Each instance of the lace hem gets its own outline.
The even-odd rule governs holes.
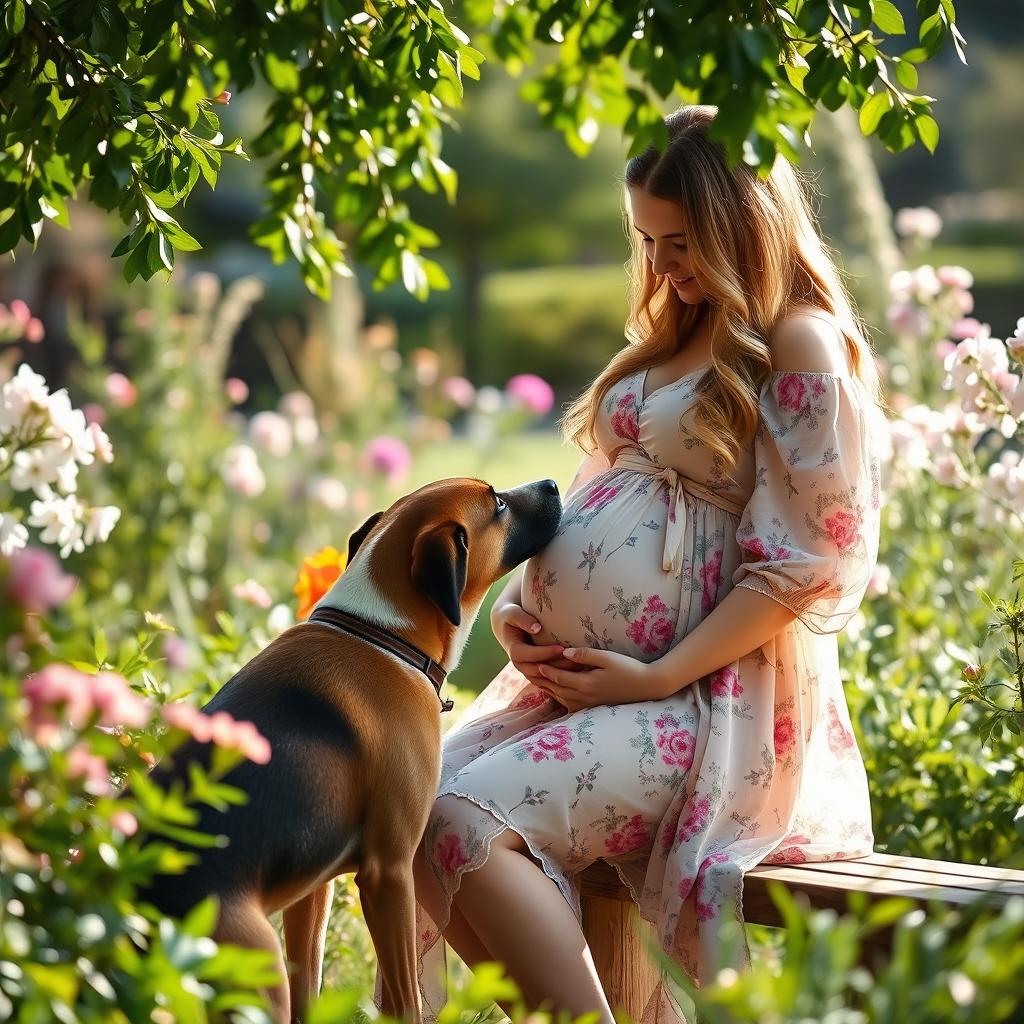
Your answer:
[[[435,799],[448,795],[460,797],[469,801],[492,816],[504,826],[519,835],[533,856],[539,861],[544,872],[557,886],[582,926],[582,914],[577,889],[569,880],[569,875],[557,868],[549,857],[536,847],[531,838],[516,825],[507,813],[469,793],[444,786],[438,791]],[[492,841],[502,830],[498,829],[483,837],[482,854],[457,869],[453,877],[453,887],[451,893],[445,893],[449,903],[445,909],[450,919],[450,905],[461,884],[461,879],[464,874],[483,865],[489,856]],[[447,927],[447,919],[442,927]]]

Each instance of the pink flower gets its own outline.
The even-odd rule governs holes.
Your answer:
[[[711,809],[710,801],[706,796],[696,798],[693,802],[688,816],[679,830],[678,837],[680,842],[688,841],[704,830],[708,823]]]
[[[117,810],[111,815],[110,822],[112,827],[127,837],[136,834],[138,827],[138,823],[133,814],[126,810]]]
[[[435,858],[446,874],[452,875],[461,867],[468,863],[469,859],[463,850],[461,839],[457,834],[447,833],[437,844],[435,852]]]
[[[119,408],[127,408],[133,405],[139,396],[136,386],[123,374],[115,372],[108,375],[105,382],[105,389],[112,403]]]
[[[232,591],[235,596],[256,607],[267,609],[272,605],[272,598],[266,589],[255,580],[250,578],[234,586]]]
[[[602,508],[615,497],[621,488],[620,486],[608,487],[601,486],[597,488],[586,501],[582,507],[586,509],[594,508],[598,509]]]
[[[441,385],[441,391],[444,396],[461,408],[469,408],[474,402],[476,390],[469,380],[461,376],[453,376],[445,379]]]
[[[87,403],[82,406],[82,411],[86,419],[87,423],[96,423],[102,426],[106,420],[106,411],[103,406],[97,403]]]
[[[163,655],[169,667],[175,670],[183,670],[188,667],[189,657],[189,648],[187,642],[176,634],[164,634],[162,645]]]
[[[531,709],[545,703],[549,698],[545,692],[535,687],[528,687],[516,700],[510,709],[517,710],[522,710]]]
[[[411,456],[408,448],[400,439],[386,435],[379,435],[369,442],[364,452],[364,457],[373,469],[384,474],[391,483],[397,483],[405,477],[411,467]]]
[[[121,726],[131,728],[142,728],[150,721],[150,706],[131,689],[127,681],[118,673],[107,671],[101,671],[96,676],[86,677],[90,682],[90,696],[94,707],[99,713],[98,724],[105,726]]]
[[[670,610],[658,595],[654,595],[647,600],[640,617],[632,621],[626,629],[626,635],[646,653],[657,653],[664,650],[670,643],[673,637],[675,626],[668,614]]]
[[[828,719],[827,732],[829,747],[836,755],[841,756],[850,751],[855,745],[854,737],[846,728],[840,719],[837,706],[834,700],[830,700],[827,707]]]
[[[742,694],[743,689],[735,672],[727,667],[713,673],[711,688],[712,695],[716,697],[737,697]]]
[[[974,278],[970,271],[959,265],[941,265],[936,270],[936,275],[941,284],[951,288],[970,289],[974,283]]]
[[[290,453],[293,443],[292,426],[285,417],[274,411],[262,411],[253,416],[249,424],[249,433],[254,442],[273,456],[283,458]]]
[[[951,338],[958,340],[977,337],[981,330],[981,322],[972,317],[965,317],[955,321],[952,325],[949,331]]]
[[[14,602],[27,612],[38,614],[45,614],[66,600],[78,583],[77,577],[63,573],[60,561],[50,552],[42,548],[28,547],[13,552],[10,559],[10,573],[8,583],[8,594]]]
[[[859,533],[861,522],[860,510],[855,515],[845,510],[839,510],[831,517],[824,519],[826,530],[833,541],[841,551],[847,549],[859,539]]]
[[[24,330],[25,340],[31,343],[38,343],[43,339],[45,332],[42,322],[37,317],[31,317],[25,325]]]
[[[776,384],[776,391],[780,407],[798,413],[804,409],[807,403],[807,388],[802,376],[796,373],[787,373],[780,377]]]
[[[755,537],[748,540],[742,541],[740,546],[744,550],[752,554],[757,561],[768,561],[770,557],[764,543],[760,538]]]
[[[897,232],[904,237],[916,237],[926,240],[936,237],[941,232],[942,222],[940,217],[931,207],[909,207],[898,210],[895,217],[895,224]]]
[[[612,833],[605,841],[606,850],[613,854],[623,854],[645,847],[650,839],[650,828],[644,823],[641,815],[637,814],[624,823],[618,831]]]
[[[697,918],[702,922],[712,920],[714,916],[714,903],[705,903],[699,900],[695,900],[695,909]]]
[[[225,395],[232,404],[238,405],[244,403],[249,395],[249,388],[245,381],[236,377],[229,377],[224,382],[224,387]]]
[[[636,405],[636,395],[630,391],[619,400],[611,417],[611,428],[618,436],[638,442],[639,438],[639,432],[638,413]]]
[[[74,728],[80,729],[96,714],[98,725],[142,728],[149,720],[149,705],[133,692],[122,676],[112,672],[102,672],[92,677],[62,663],[51,663],[24,681],[22,692],[29,705],[29,721],[34,730],[36,741],[47,745],[61,733],[54,709],[63,705],[66,721]]]
[[[805,835],[792,835],[783,844],[763,861],[768,864],[792,864],[805,863],[807,859],[806,855],[801,846],[809,844],[811,840]]]
[[[103,758],[91,753],[87,744],[79,741],[67,753],[67,773],[69,778],[84,777],[86,791],[95,795],[108,795],[114,791],[110,781],[107,763]]]
[[[724,552],[719,548],[699,571],[702,588],[702,612],[706,614],[715,607],[719,584],[722,582],[721,570]]]
[[[575,756],[571,748],[572,738],[570,728],[563,726],[545,728],[542,723],[524,735],[534,737],[517,749],[524,750],[531,756],[534,762],[539,762],[553,756],[556,760],[563,761],[573,760]]]
[[[539,417],[548,413],[554,404],[554,394],[550,385],[537,375],[527,373],[514,376],[506,383],[506,393],[513,399],[517,401]]]
[[[212,742],[227,749],[235,749],[254,762],[264,764],[270,760],[271,750],[269,742],[258,731],[252,722],[235,720],[228,712],[219,711],[209,715],[182,700],[165,705],[162,710],[163,717],[170,726],[187,732],[198,742]]]
[[[316,414],[315,404],[309,394],[301,390],[294,390],[283,394],[278,403],[278,410],[284,415],[294,420],[302,420],[310,418],[315,418]]]
[[[774,747],[777,758],[785,758],[795,744],[796,734],[795,724],[791,716],[787,714],[776,716],[774,723]]]
[[[695,737],[686,728],[660,732],[656,741],[656,745],[661,752],[662,759],[666,765],[679,767],[687,771],[692,764],[695,748]]]
[[[249,445],[238,444],[229,448],[225,453],[221,474],[227,486],[246,497],[255,497],[262,493],[266,486],[266,478],[259,463],[256,453]]]

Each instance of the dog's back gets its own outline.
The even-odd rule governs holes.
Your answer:
[[[202,710],[209,715],[224,710],[238,720],[250,720],[271,745],[271,761],[263,765],[244,759],[221,780],[247,793],[247,803],[219,809],[206,804],[194,805],[200,816],[191,829],[232,838],[227,845],[198,848],[172,838],[152,836],[199,857],[183,874],[159,875],[141,895],[164,913],[180,916],[211,892],[222,897],[249,890],[265,894],[288,891],[319,875],[327,865],[356,860],[364,786],[358,776],[363,770],[359,739],[336,684],[337,665],[325,666],[318,645],[298,644],[283,635],[233,676]],[[213,745],[189,740],[154,768],[149,778],[168,789],[176,780],[187,788],[188,764],[194,761],[209,771]]]

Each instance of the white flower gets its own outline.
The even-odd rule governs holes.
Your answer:
[[[277,604],[270,611],[267,618],[267,629],[272,637],[277,635],[294,624],[295,620],[292,610],[287,604]]]
[[[67,461],[67,453],[52,444],[45,444],[37,447],[15,451],[10,477],[10,484],[13,490],[20,491],[33,490],[41,498],[46,498],[52,493],[50,485],[67,478],[61,476],[61,469]]]
[[[298,390],[284,394],[279,401],[278,408],[281,414],[297,420],[306,417],[313,417],[315,413],[314,403],[307,393]]]
[[[41,528],[40,540],[46,543],[54,543],[60,545],[62,558],[67,557],[71,550],[80,551],[84,550],[82,539],[82,517],[84,510],[77,497],[73,495],[62,497],[54,495],[47,499],[33,501],[30,507],[29,525]]]
[[[114,526],[118,521],[121,515],[121,510],[114,506],[90,507],[87,512],[84,531],[84,540],[86,544],[92,544],[98,541],[105,542],[108,538]]]
[[[272,455],[279,457],[286,457],[292,449],[292,429],[288,420],[278,413],[271,411],[264,411],[254,415],[249,424],[249,434],[252,439]]]
[[[935,237],[941,232],[942,222],[940,216],[929,207],[901,208],[896,214],[895,223],[897,232],[904,237],[914,236],[927,240]]]
[[[316,441],[319,435],[319,428],[316,418],[309,416],[302,416],[294,420],[292,425],[294,434],[295,441],[299,444],[305,446],[310,445]]]
[[[89,424],[89,430],[92,435],[95,453],[97,458],[102,462],[108,464],[112,462],[114,457],[111,443],[109,437],[98,423],[94,422]]]
[[[265,489],[266,479],[261,468],[255,451],[249,445],[239,444],[233,446],[226,451],[221,471],[222,478],[230,488],[248,497],[255,497]]]
[[[498,412],[501,408],[503,403],[503,396],[501,391],[494,387],[489,385],[484,385],[478,389],[476,396],[476,408],[481,412],[486,414]]]
[[[89,430],[83,411],[72,408],[66,389],[60,389],[51,396],[49,408],[51,421],[61,436],[62,445],[69,451],[70,457],[82,464],[87,465],[93,462],[95,447],[94,438]]]
[[[0,391],[0,431],[7,432],[13,429],[20,429],[28,414],[45,412],[48,408],[49,394],[45,379],[31,370],[28,364],[21,364],[13,377],[5,383]]]
[[[4,513],[0,513],[0,555],[10,557],[14,551],[24,548],[27,544],[28,538],[28,533],[25,527],[11,515]]]
[[[956,486],[966,481],[966,475],[958,458],[951,451],[939,455],[934,461],[931,468],[935,479],[940,483],[947,486]]]
[[[348,493],[344,483],[331,477],[319,476],[310,481],[308,488],[308,495],[310,500],[321,505],[330,512],[339,512],[345,509],[348,503]]]

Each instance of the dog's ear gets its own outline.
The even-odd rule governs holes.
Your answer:
[[[376,524],[384,513],[383,510],[377,512],[372,515],[355,531],[350,535],[348,543],[348,551],[346,565],[351,563],[356,552],[368,534]]]
[[[415,586],[439,608],[453,625],[458,626],[461,621],[461,602],[466,583],[468,555],[468,534],[461,524],[449,521],[420,533],[413,544],[412,555],[412,579]]]

